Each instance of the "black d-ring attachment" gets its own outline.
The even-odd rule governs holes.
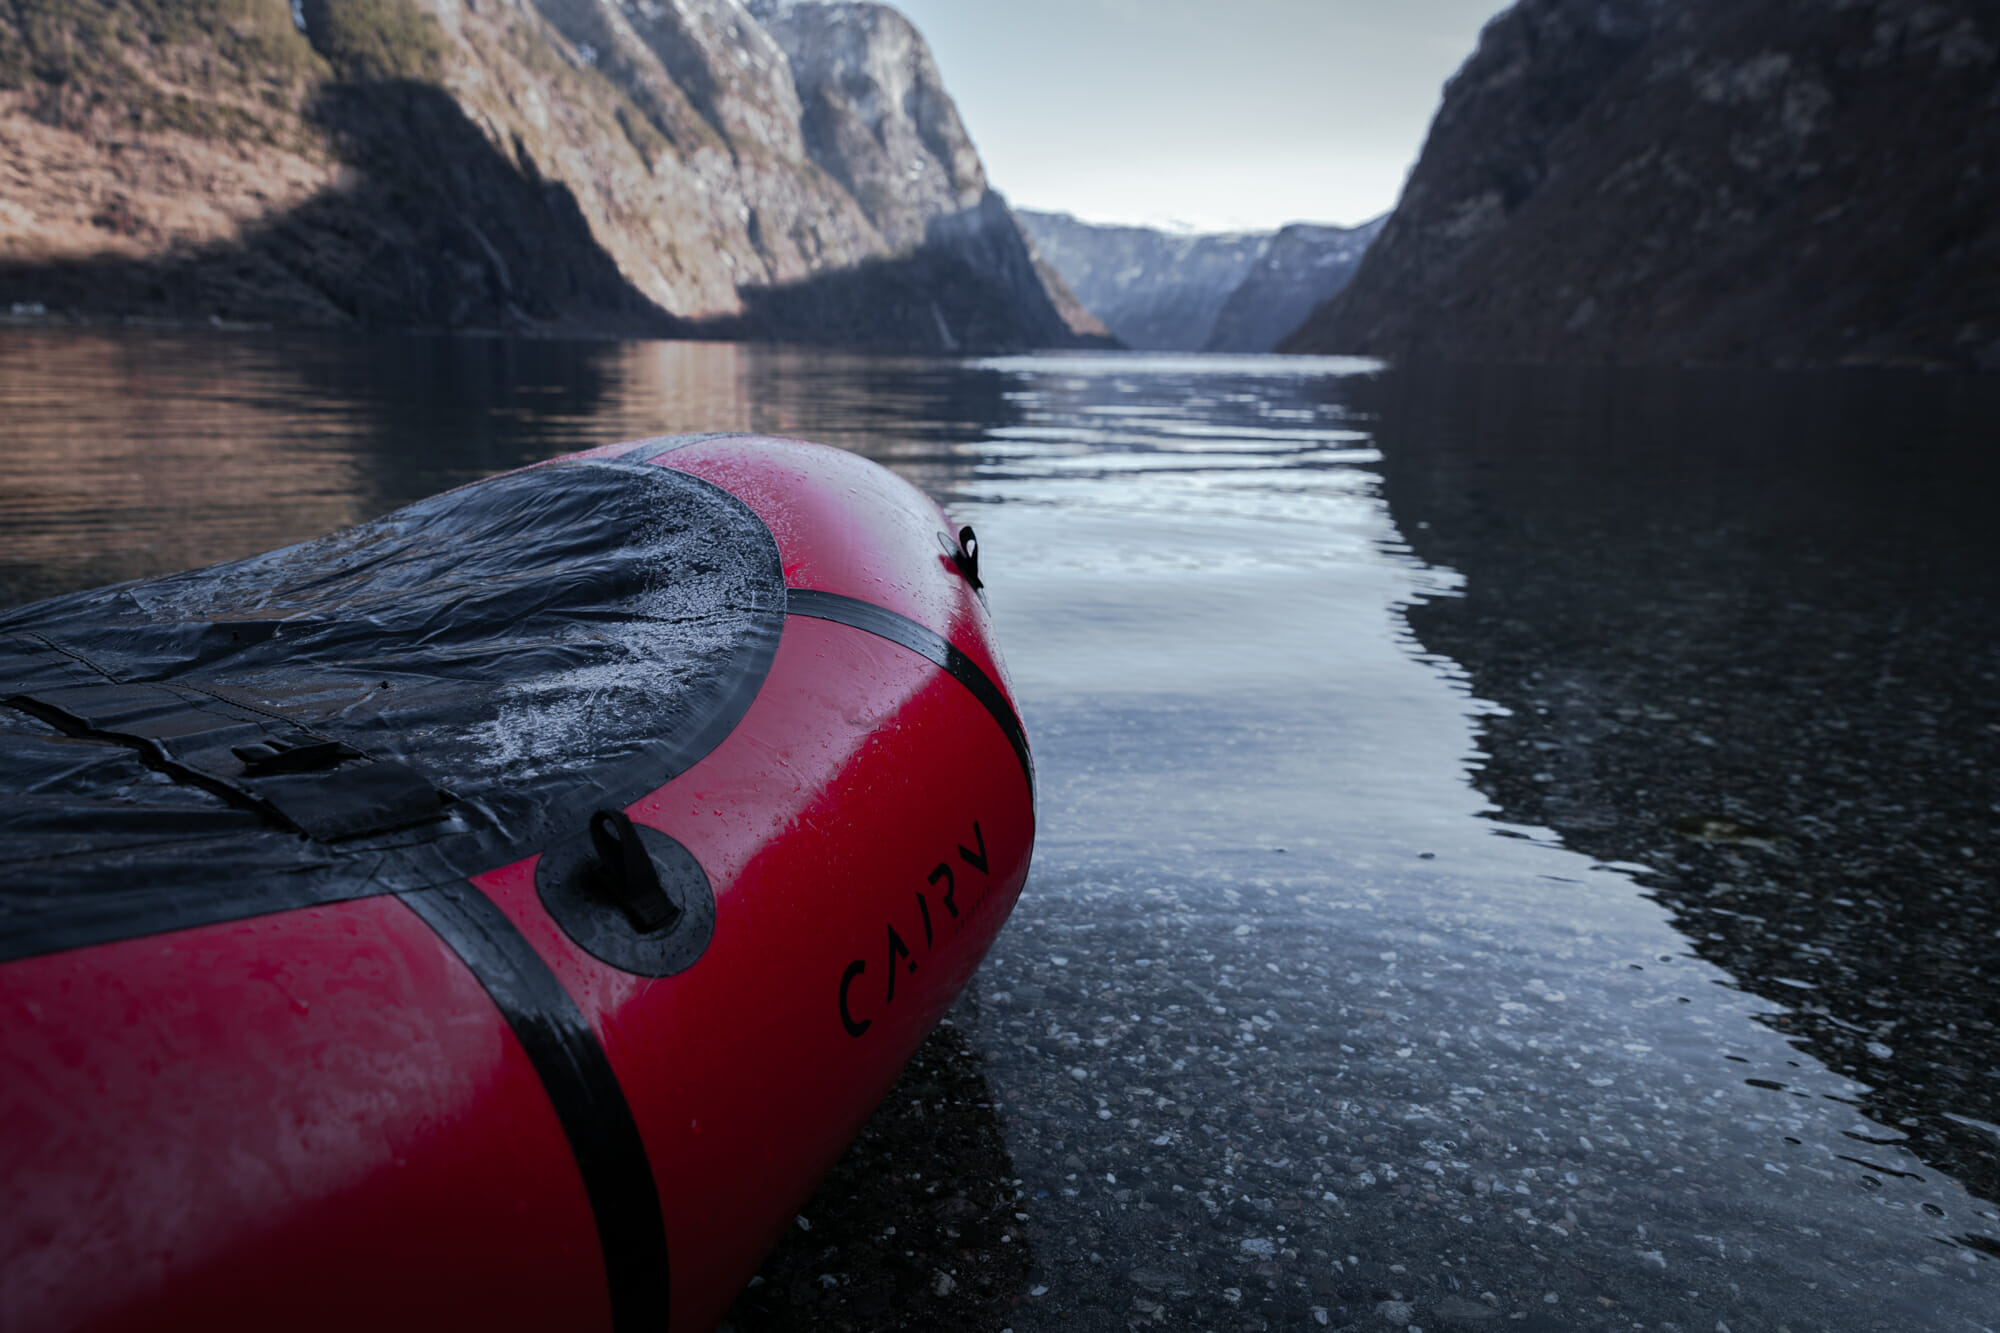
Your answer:
[[[536,866],[535,881],[541,904],[574,943],[597,958],[624,971],[648,977],[667,977],[688,969],[702,957],[715,931],[717,911],[715,892],[695,855],[676,839],[609,809],[593,813],[585,830],[549,844]]]
[[[968,525],[960,528],[957,541],[957,549],[952,552],[953,562],[975,590],[981,589],[983,584],[978,571],[978,540],[972,527]]]
[[[645,934],[670,929],[678,922],[683,912],[662,888],[656,868],[630,817],[621,811],[600,809],[589,818],[588,833],[597,861],[589,873],[595,888],[619,907],[635,930]]]

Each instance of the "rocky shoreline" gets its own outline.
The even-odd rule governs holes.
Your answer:
[[[1031,1256],[1018,1180],[1014,1179],[982,1056],[958,1024],[972,1017],[976,1001],[968,994],[914,1055],[903,1074],[739,1298],[724,1327],[734,1333],[955,1329],[994,1333],[1027,1298]]]

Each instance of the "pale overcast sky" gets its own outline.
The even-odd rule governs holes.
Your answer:
[[[1392,207],[1437,106],[1442,84],[1471,53],[1483,22],[1508,5],[1501,0],[889,0],[924,32],[993,184],[1019,207],[1070,212],[1091,221],[1193,226],[1202,230],[1267,229],[1295,220],[1355,225]]]

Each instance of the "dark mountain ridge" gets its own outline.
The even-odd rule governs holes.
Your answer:
[[[1348,229],[1295,222],[1270,236],[1265,249],[1219,309],[1202,350],[1225,352],[1269,352],[1302,323],[1315,308],[1347,285],[1387,216]]]
[[[1773,365],[1829,363],[2000,366],[2000,7],[1978,0],[1523,0],[1488,24],[1476,52],[1453,79],[1399,205],[1348,287],[1318,310],[1284,349],[1462,360]]]

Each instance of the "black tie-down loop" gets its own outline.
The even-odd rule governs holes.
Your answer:
[[[959,572],[976,591],[984,587],[978,571],[978,540],[972,527],[968,525],[960,528],[956,542],[946,533],[941,531],[937,533],[938,542]]]
[[[978,569],[978,540],[972,526],[961,526],[958,535],[958,551],[953,559],[974,590],[984,587]]]
[[[673,928],[683,913],[662,887],[653,861],[628,815],[620,811],[599,809],[591,817],[587,828],[597,862],[591,873],[597,889],[620,908],[635,930],[646,934]]]

